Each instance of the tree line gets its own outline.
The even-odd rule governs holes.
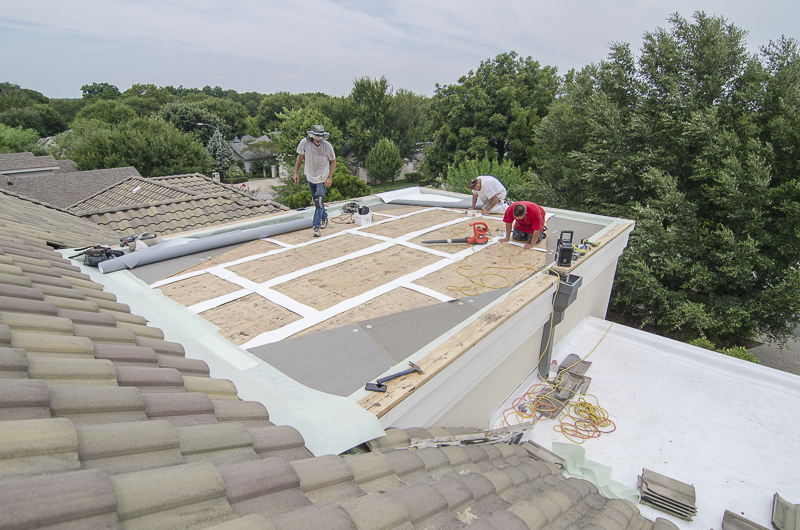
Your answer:
[[[510,51],[486,60],[451,85],[438,85],[430,98],[392,87],[385,78],[357,78],[349,95],[335,98],[321,93],[240,94],[219,87],[196,89],[136,85],[123,92],[105,83],[86,85],[82,100],[49,100],[40,94],[5,82],[0,88],[0,149],[8,149],[7,131],[35,130],[38,136],[72,128],[73,145],[64,142],[79,167],[117,163],[143,148],[148,138],[158,138],[166,146],[187,139],[171,158],[168,149],[156,150],[158,160],[130,162],[145,175],[207,170],[212,163],[206,147],[218,129],[225,138],[243,134],[270,136],[274,152],[293,161],[295,146],[312,124],[323,123],[338,154],[351,153],[356,162],[382,178],[390,179],[402,163],[424,146],[423,174],[451,190],[465,192],[468,177],[490,173],[505,181],[512,199],[532,200],[543,205],[635,220],[637,224],[619,264],[609,307],[615,314],[641,326],[653,326],[679,339],[726,346],[741,345],[759,335],[772,340],[786,340],[797,325],[800,312],[800,241],[795,237],[800,227],[800,62],[796,40],[780,36],[753,54],[746,52],[746,32],[725,19],[696,12],[690,20],[674,13],[665,27],[645,32],[642,48],[634,52],[627,43],[612,42],[605,60],[560,75],[556,69]],[[297,199],[303,188],[286,181],[280,188],[280,200]],[[125,142],[137,144],[129,155],[112,155]],[[79,155],[82,140],[95,148],[93,157]]]

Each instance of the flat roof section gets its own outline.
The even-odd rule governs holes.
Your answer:
[[[651,507],[638,504],[641,514],[650,519],[665,517],[681,528],[691,530],[720,529],[725,510],[730,510],[764,527],[770,527],[773,495],[777,493],[790,500],[800,500],[800,425],[795,417],[800,404],[800,376],[783,372],[593,317],[587,317],[554,348],[553,357],[559,364],[571,353],[592,363],[585,375],[593,379],[587,393],[587,400],[604,408],[616,426],[616,431],[583,442],[586,459],[612,467],[613,479],[632,489],[637,489],[637,479],[644,467],[695,487],[697,512],[690,523]],[[523,439],[529,439],[549,450],[555,442],[570,442],[555,429],[558,419],[537,422]],[[493,416],[490,427],[502,426],[503,413],[538,379],[534,374],[517,388]]]
[[[427,306],[508,286],[525,278],[546,264],[546,240],[535,250],[521,254],[520,246],[492,243],[473,246],[463,243],[424,245],[423,240],[466,237],[475,233],[469,223],[485,222],[496,236],[505,227],[499,217],[469,218],[462,212],[443,208],[405,207],[375,210],[373,224],[361,227],[350,222],[350,214],[331,218],[322,238],[313,238],[311,229],[298,230],[246,244],[154,283],[164,294],[220,327],[220,333],[237,345],[250,348],[339,326],[356,324],[360,321]],[[499,275],[479,278],[485,285],[478,285],[468,277],[493,270]]]

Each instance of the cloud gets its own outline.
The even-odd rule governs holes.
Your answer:
[[[592,2],[587,1],[539,2],[532,0],[435,0],[388,0],[384,1],[344,0],[264,1],[244,0],[234,3],[205,0],[123,1],[73,0],[69,2],[44,0],[37,2],[7,2],[0,17],[0,67],[9,80],[51,95],[80,95],[79,86],[94,81],[112,82],[123,89],[135,82],[195,86],[218,83],[225,88],[268,93],[283,90],[294,92],[319,91],[335,95],[347,94],[355,77],[385,75],[392,85],[431,95],[436,83],[448,84],[502,52],[513,50],[564,71],[604,59],[611,41],[630,42],[637,51],[644,33],[666,25],[671,11],[690,18],[695,8],[726,16],[732,22],[750,31],[751,50],[767,41],[796,31],[793,21],[800,19],[800,3],[783,0],[764,0],[756,12],[743,0],[725,2],[713,0],[626,1]]]

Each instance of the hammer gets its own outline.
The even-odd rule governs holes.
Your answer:
[[[387,390],[386,382],[393,379],[413,373],[425,374],[424,372],[419,366],[412,362],[409,363],[410,368],[401,372],[378,379],[375,384],[371,383],[367,383],[365,387],[366,390],[378,392],[386,392]]]

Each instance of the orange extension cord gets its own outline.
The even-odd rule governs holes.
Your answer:
[[[599,401],[596,396],[589,394],[583,394],[577,401],[569,402],[559,416],[559,425],[554,426],[554,430],[561,433],[568,439],[577,444],[582,444],[586,439],[598,438],[602,435],[616,431],[616,426],[605,409],[599,406]],[[541,382],[533,385],[520,397],[515,399],[510,407],[503,412],[504,425],[510,426],[509,418],[516,417],[518,424],[528,421],[535,422],[550,419],[559,412],[561,404],[552,397],[561,387],[558,383],[560,377],[553,382]],[[614,324],[612,322],[601,339],[587,355],[562,371],[562,374],[571,368],[589,357],[604,340]],[[592,396],[596,404],[589,403],[583,396]]]

